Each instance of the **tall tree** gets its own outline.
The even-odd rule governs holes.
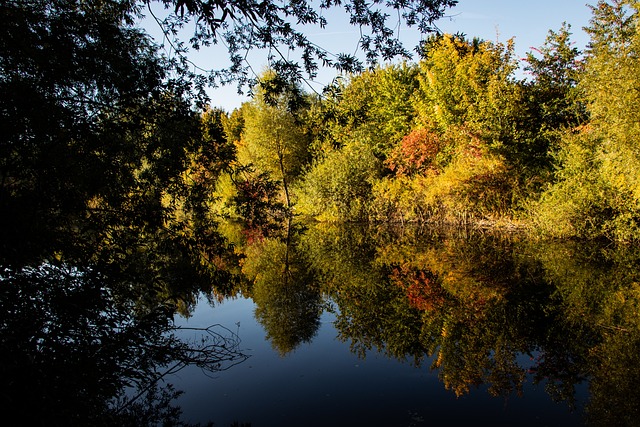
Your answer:
[[[587,111],[590,115],[590,123],[574,132],[565,134],[557,156],[559,165],[555,184],[544,193],[540,203],[534,211],[539,227],[553,234],[587,237],[603,236],[616,240],[640,240],[640,158],[637,143],[640,132],[640,85],[637,77],[640,71],[638,55],[640,51],[640,6],[636,0],[614,0],[609,2],[600,0],[593,8],[593,17],[587,30],[592,38],[586,54],[584,73],[577,85],[584,97]]]
[[[420,63],[420,94],[416,99],[416,107],[418,111],[418,120],[426,126],[443,131],[456,126],[469,126],[472,131],[480,135],[490,144],[495,146],[506,143],[512,124],[514,99],[517,95],[513,74],[517,66],[513,53],[514,45],[511,39],[505,44],[477,40],[468,40],[458,35],[433,36],[424,46],[425,57]]]
[[[583,103],[579,102],[576,86],[583,68],[582,53],[571,40],[571,25],[564,23],[558,31],[550,30],[543,46],[528,53],[526,59],[525,71],[529,72],[532,78],[530,85],[534,94],[535,101],[541,113],[542,125],[546,129],[552,129],[564,126],[576,126],[586,119]]]
[[[570,128],[574,128],[586,122],[587,116],[585,105],[580,95],[577,84],[583,70],[582,52],[575,46],[571,39],[570,25],[564,23],[558,31],[549,31],[546,41],[539,49],[535,49],[527,54],[525,69],[530,75],[531,79],[523,82],[525,108],[520,112],[523,118],[521,128],[524,152],[522,157],[525,164],[533,169],[535,173],[548,176],[553,164],[553,157],[559,147],[558,143],[563,131]]]
[[[166,213],[162,208],[162,193],[178,184],[178,176],[185,168],[186,153],[199,144],[198,119],[193,109],[189,82],[180,77],[170,78],[167,72],[170,65],[157,55],[156,49],[144,33],[132,26],[131,5],[125,1],[85,2],[72,0],[8,1],[1,6],[0,123],[4,130],[0,143],[0,207],[2,242],[1,259],[17,261],[21,257],[28,262],[66,247],[97,248],[105,228],[147,224],[153,227],[161,224]],[[86,260],[87,253],[77,255]]]
[[[280,181],[282,185],[286,206],[291,208],[290,183],[300,172],[308,156],[309,142],[296,118],[296,114],[304,99],[299,87],[286,84],[282,86],[280,79],[273,71],[267,71],[261,80],[256,95],[245,110],[245,116],[244,131],[238,154],[238,160],[242,163],[255,165],[259,171],[267,172]]]

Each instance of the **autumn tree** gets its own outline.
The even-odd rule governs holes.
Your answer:
[[[296,114],[303,100],[303,95],[298,87],[288,86],[281,88],[273,88],[279,78],[272,72],[267,72],[263,77],[255,96],[246,109],[244,115],[244,130],[239,148],[238,159],[242,164],[252,164],[260,171],[266,172],[279,181],[282,185],[286,206],[291,208],[290,184],[299,174],[307,159],[309,144],[308,138],[304,134],[297,119]]]
[[[397,175],[412,175],[416,173],[426,173],[437,168],[436,158],[442,148],[443,140],[435,131],[423,128],[414,130],[403,138],[400,144],[395,147],[385,162],[387,167]]]
[[[424,45],[425,57],[420,62],[420,93],[416,100],[419,121],[428,127],[434,127],[441,132],[453,126],[467,125],[473,132],[482,135],[488,144],[495,146],[506,143],[505,139],[509,136],[517,96],[513,73],[517,66],[514,56],[514,43],[512,39],[504,43],[493,43],[476,39],[468,40],[461,35],[446,35],[434,36]]]
[[[380,169],[380,161],[375,157],[369,143],[359,140],[354,140],[342,148],[330,150],[316,160],[306,172],[297,189],[299,202],[297,211],[302,214],[331,221],[361,221],[368,219],[368,207],[371,196],[371,190],[374,180],[378,177]]]
[[[320,137],[325,146],[336,147],[347,145],[354,137],[366,140],[377,158],[384,160],[394,145],[410,131],[415,115],[412,100],[418,85],[416,64],[402,63],[403,64],[381,66],[352,76],[348,79],[340,79],[325,88],[322,101],[319,108],[322,121],[322,131]]]
[[[586,125],[564,134],[557,155],[558,168],[555,174],[555,183],[544,194],[532,211],[532,217],[540,229],[557,236],[605,237],[616,240],[635,240],[640,238],[639,182],[640,158],[637,152],[638,129],[640,128],[638,71],[640,67],[637,54],[640,49],[640,38],[637,31],[640,15],[637,1],[616,0],[611,2],[600,1],[593,8],[593,17],[587,30],[592,38],[586,53],[584,72],[577,85],[584,98],[590,122]]]
[[[392,173],[375,184],[373,190],[372,216],[378,220],[463,222],[507,216],[513,199],[512,157],[517,133],[515,129],[520,93],[513,77],[515,66],[512,42],[505,45],[466,39],[458,35],[442,35],[428,40],[425,44],[425,57],[418,65],[418,87],[412,99],[415,110],[415,125],[403,138],[395,143],[386,160],[386,165]]]
[[[171,187],[166,181],[184,172],[186,152],[198,139],[196,112],[192,108],[205,106],[205,86],[238,80],[243,84],[250,76],[242,53],[257,47],[271,50],[270,63],[286,80],[300,80],[303,68],[310,77],[316,73],[318,62],[347,71],[358,71],[364,64],[352,55],[337,55],[337,60],[310,41],[304,32],[308,25],[324,26],[327,21],[322,12],[342,9],[363,32],[360,45],[366,53],[366,64],[408,53],[390,29],[396,25],[385,11],[397,11],[403,21],[424,31],[433,30],[432,23],[457,2],[450,0],[427,0],[411,2],[397,2],[384,6],[378,1],[364,7],[358,2],[322,2],[318,7],[297,2],[212,2],[199,0],[81,1],[74,0],[34,1],[26,2],[11,0],[2,4],[2,56],[0,78],[3,104],[1,122],[6,130],[2,147],[2,194],[3,236],[8,252],[24,246],[18,243],[30,241],[31,252],[47,251],[42,245],[44,237],[61,240],[68,234],[60,229],[86,217],[87,201],[121,204],[117,199],[133,190],[140,193],[134,199],[147,205],[127,208],[128,213],[162,215],[159,189]],[[188,47],[198,48],[224,41],[229,48],[231,67],[199,75],[186,56]],[[153,3],[158,3],[167,8],[169,17],[157,19],[178,55],[170,60],[163,59],[149,37],[136,25],[144,12],[153,18]],[[277,56],[283,46],[302,53],[300,64]],[[181,29],[190,22],[195,23],[195,35],[183,41]],[[139,176],[149,177],[152,188],[141,190]],[[302,22],[304,29],[296,29],[295,22]],[[153,127],[161,130],[148,138]],[[109,207],[100,212],[117,212]],[[34,239],[24,239],[32,232]],[[86,229],[83,225],[69,228]]]

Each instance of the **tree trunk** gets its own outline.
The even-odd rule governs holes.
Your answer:
[[[285,199],[287,208],[287,210],[290,210],[290,199],[287,180],[284,166],[283,157],[281,154],[278,155],[279,159],[280,171],[281,171],[283,187],[285,195]]]

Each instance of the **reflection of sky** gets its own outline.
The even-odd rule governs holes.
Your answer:
[[[491,398],[484,387],[457,399],[453,393],[444,389],[435,372],[430,370],[431,360],[425,361],[422,368],[413,368],[410,364],[388,359],[372,352],[363,361],[350,352],[348,343],[338,342],[332,323],[335,317],[328,313],[323,314],[321,328],[311,343],[302,345],[283,358],[265,340],[265,332],[253,317],[255,306],[251,300],[237,298],[212,308],[205,303],[200,304],[192,317],[185,323],[189,326],[204,327],[214,323],[220,323],[234,330],[238,321],[242,349],[252,356],[247,361],[210,378],[197,369],[185,369],[168,381],[186,392],[179,401],[184,411],[185,419],[192,422],[214,421],[217,426],[227,426],[234,422],[251,422],[252,427],[323,426],[367,426],[488,425],[498,426],[579,425],[579,414],[569,414],[565,404],[553,404],[541,386],[525,388],[524,397]]]
[[[581,49],[588,43],[588,36],[581,30],[588,22],[591,16],[586,0],[540,0],[535,2],[515,0],[460,0],[458,6],[448,11],[447,16],[436,24],[442,31],[450,33],[461,32],[471,38],[476,37],[487,40],[504,42],[511,37],[515,37],[517,57],[522,57],[533,47],[538,47],[543,44],[549,30],[558,30],[564,20],[571,24],[577,46]],[[311,40],[332,53],[342,52],[351,53],[357,52],[358,31],[350,26],[344,16],[335,11],[325,15],[329,23],[323,31],[314,26],[305,31]],[[220,68],[220,64],[227,64],[226,53],[221,45],[192,54],[192,59],[199,66],[206,69]],[[212,98],[212,105],[221,107],[229,111],[239,106],[246,98],[237,95],[235,85],[209,92]],[[335,72],[328,70],[321,70],[318,76],[310,85],[318,92],[335,77]],[[416,29],[400,28],[400,37],[407,46],[414,46],[422,37]],[[266,64],[266,56],[264,52],[255,51],[249,55],[249,60],[255,72],[260,73]],[[145,25],[153,35],[157,36],[158,32],[148,21]]]

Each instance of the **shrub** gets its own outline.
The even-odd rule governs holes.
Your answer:
[[[373,154],[368,144],[356,141],[340,149],[334,150],[325,155],[322,159],[316,161],[304,176],[297,192],[297,201],[296,212],[301,214],[315,217],[322,220],[335,221],[354,221],[366,219],[369,204],[371,197],[372,182],[378,174],[380,169],[380,163]]]
[[[442,144],[441,138],[434,132],[425,128],[421,128],[413,131],[403,138],[400,144],[393,149],[385,162],[386,166],[397,175],[412,175],[416,173],[425,173],[426,171],[435,167],[434,162],[441,148]]]

